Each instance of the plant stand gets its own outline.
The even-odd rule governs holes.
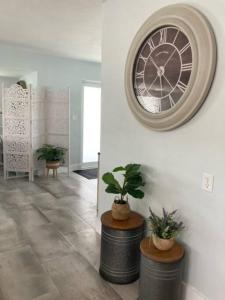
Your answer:
[[[139,275],[140,253],[140,243],[143,237],[144,227],[144,218],[140,215],[132,211],[128,220],[120,221],[113,219],[111,211],[107,211],[102,215],[101,220],[102,224],[101,247],[100,267],[99,271],[101,276],[108,281],[119,284],[125,284],[130,283],[138,279]]]
[[[46,161],[46,174],[47,178],[49,175],[49,171],[52,170],[53,170],[53,178],[57,177],[57,171],[60,165],[59,161]]]
[[[180,300],[181,298],[182,264],[184,256],[184,248],[180,244],[176,243],[173,248],[167,251],[161,251],[156,248],[150,238],[145,238],[141,243],[141,265],[140,270],[139,293],[139,300]]]
[[[46,175],[48,178],[50,170],[54,171],[53,172],[53,178],[56,178],[58,174],[57,172],[58,166],[57,168],[55,167],[46,167]]]

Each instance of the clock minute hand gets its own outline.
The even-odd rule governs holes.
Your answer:
[[[164,67],[165,67],[172,57],[176,51],[176,49],[174,49],[174,50],[167,60],[165,64],[164,63]]]

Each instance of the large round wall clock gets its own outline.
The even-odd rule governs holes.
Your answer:
[[[186,5],[172,5],[161,9],[151,16],[144,24],[135,36],[130,49],[127,60],[125,74],[125,85],[128,102],[132,111],[137,118],[146,125],[155,130],[169,130],[181,125],[190,119],[199,109],[206,97],[208,93],[213,80],[216,64],[216,43],[213,31],[211,26],[202,14],[193,7]]]

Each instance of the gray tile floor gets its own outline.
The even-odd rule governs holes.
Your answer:
[[[5,181],[0,177],[0,300],[104,300],[137,300],[137,282],[133,284],[120,286],[107,283],[98,274],[100,250],[100,222],[96,215],[96,181],[83,178],[75,173],[69,178],[62,173],[57,179],[50,178],[36,178],[34,183],[28,183],[26,179],[17,179]]]

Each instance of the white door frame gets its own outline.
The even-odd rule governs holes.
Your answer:
[[[90,168],[97,167],[97,162],[95,163],[83,163],[83,153],[84,149],[83,148],[83,144],[84,124],[84,88],[87,87],[92,87],[101,88],[101,82],[99,81],[95,81],[83,80],[82,83],[82,93],[81,110],[81,137],[80,154],[81,152],[80,158],[81,162],[80,163],[80,167],[81,169],[86,168],[86,169]]]

